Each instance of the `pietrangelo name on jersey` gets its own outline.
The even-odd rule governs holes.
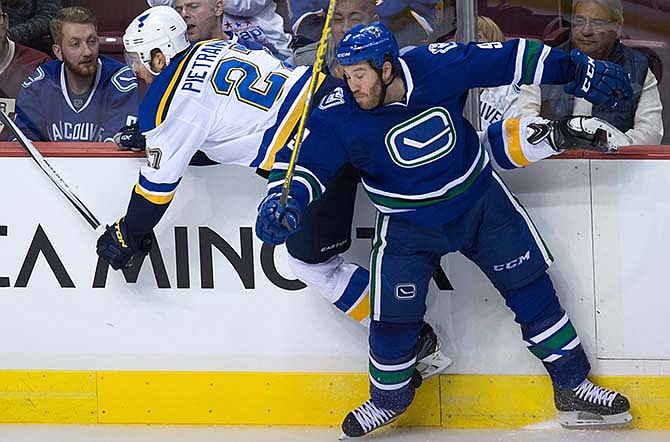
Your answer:
[[[209,76],[210,71],[214,68],[221,52],[232,47],[230,41],[215,41],[217,42],[208,43],[199,49],[194,61],[190,68],[185,74],[183,83],[181,87],[182,90],[198,93],[202,92],[202,87]]]

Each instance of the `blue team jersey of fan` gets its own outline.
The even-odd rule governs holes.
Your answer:
[[[477,87],[492,87],[509,84],[566,83],[574,76],[574,67],[568,55],[532,41],[521,39],[502,43],[469,44],[443,43],[419,47],[405,54],[399,61],[407,94],[402,100],[369,110],[360,110],[348,88],[339,87],[322,99],[310,117],[299,156],[291,193],[304,207],[322,193],[333,174],[344,162],[349,161],[360,170],[363,185],[375,207],[383,213],[405,218],[415,223],[432,226],[445,224],[464,213],[479,199],[490,184],[492,175],[488,153],[482,146],[476,132],[462,114],[469,89]],[[291,152],[291,144],[278,153],[269,181],[269,193],[279,192],[285,176]]]
[[[67,81],[63,61],[55,60],[38,67],[23,83],[17,99],[16,122],[20,129],[31,139],[37,141],[68,141],[72,142],[87,141],[111,141],[114,134],[123,126],[130,124],[136,120],[139,104],[138,85],[136,77],[129,67],[111,58],[99,56],[98,67],[91,91],[80,107],[74,105],[67,91]]]

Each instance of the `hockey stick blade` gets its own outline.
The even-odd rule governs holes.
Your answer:
[[[41,169],[82,216],[91,227],[100,233],[104,227],[90,210],[76,195],[59,175],[56,171],[46,160],[39,151],[11,119],[4,112],[0,111],[0,120]]]

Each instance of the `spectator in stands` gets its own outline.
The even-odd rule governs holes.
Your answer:
[[[285,59],[290,53],[288,46],[290,39],[283,31],[283,18],[274,12],[276,7],[273,0],[261,0],[245,1],[235,0],[225,1],[225,8],[223,0],[176,0],[175,7],[187,24],[187,34],[190,42],[216,38],[226,40],[234,35],[240,38],[241,42],[249,47],[247,43],[252,41],[267,48],[278,58]],[[242,16],[245,14],[259,14],[256,16]]]
[[[520,89],[518,85],[506,85],[498,87],[482,89],[480,95],[480,129],[485,130],[491,124],[495,122],[514,115],[516,111],[515,105],[519,95]],[[491,42],[489,43],[505,41],[504,35],[499,27],[491,18],[483,16],[478,16],[477,21],[477,39],[479,43]]]
[[[43,37],[49,37],[49,22],[61,7],[61,0],[5,0],[5,11],[9,16],[9,38],[16,43],[41,49],[40,44],[43,43]]]
[[[541,86],[523,86],[517,102],[517,116],[540,116],[550,119],[557,119],[569,115],[591,115],[599,117],[609,122],[628,135],[633,144],[659,144],[663,136],[662,108],[657,80],[651,70],[648,57],[644,54],[624,46],[619,39],[623,23],[623,8],[620,0],[574,0],[572,6],[571,34],[569,40],[558,48],[569,52],[575,47],[595,59],[612,61],[624,67],[630,74],[634,92],[633,98],[614,110],[588,103],[581,99],[571,97],[559,87]]]
[[[437,22],[436,10],[442,7],[441,0],[390,0],[379,3],[376,10],[382,22],[394,33],[400,47],[426,43],[434,31],[434,27]],[[289,14],[292,32],[297,36],[302,36],[312,41],[318,41],[320,36],[323,23],[324,12],[328,9],[329,0],[293,0],[288,4],[290,10]]]
[[[379,20],[376,10],[376,0],[338,0],[336,3],[332,20],[331,33],[326,54],[326,59],[323,65],[323,72],[342,78],[342,72],[335,59],[334,52],[336,43],[340,41],[344,34],[354,26],[358,24],[368,24]],[[292,57],[288,60],[290,64],[299,65],[312,65],[315,61],[319,40],[296,49]]]
[[[58,59],[40,66],[24,82],[18,96],[16,114],[17,124],[30,139],[38,141],[111,141],[114,134],[123,126],[131,123],[136,119],[139,103],[137,79],[129,67],[117,61],[98,54],[98,37],[95,17],[88,9],[81,7],[68,7],[60,10],[49,24],[54,42],[53,51]]]
[[[8,38],[8,15],[4,12],[3,5],[3,0],[0,0],[0,111],[12,116],[14,112],[16,99],[18,95],[21,83],[40,65],[49,61],[50,59],[47,55],[42,52],[36,50],[16,43]],[[6,140],[8,136],[0,123],[0,141]]]
[[[188,39],[192,42],[211,39],[229,39],[223,32],[221,22],[221,18],[223,14],[223,0],[175,0],[175,7],[187,24],[187,33]]]

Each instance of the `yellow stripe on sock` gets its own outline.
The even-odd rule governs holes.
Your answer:
[[[370,307],[369,294],[367,291],[364,296],[358,304],[351,310],[347,314],[352,318],[358,322],[360,322],[364,320],[370,316]]]

